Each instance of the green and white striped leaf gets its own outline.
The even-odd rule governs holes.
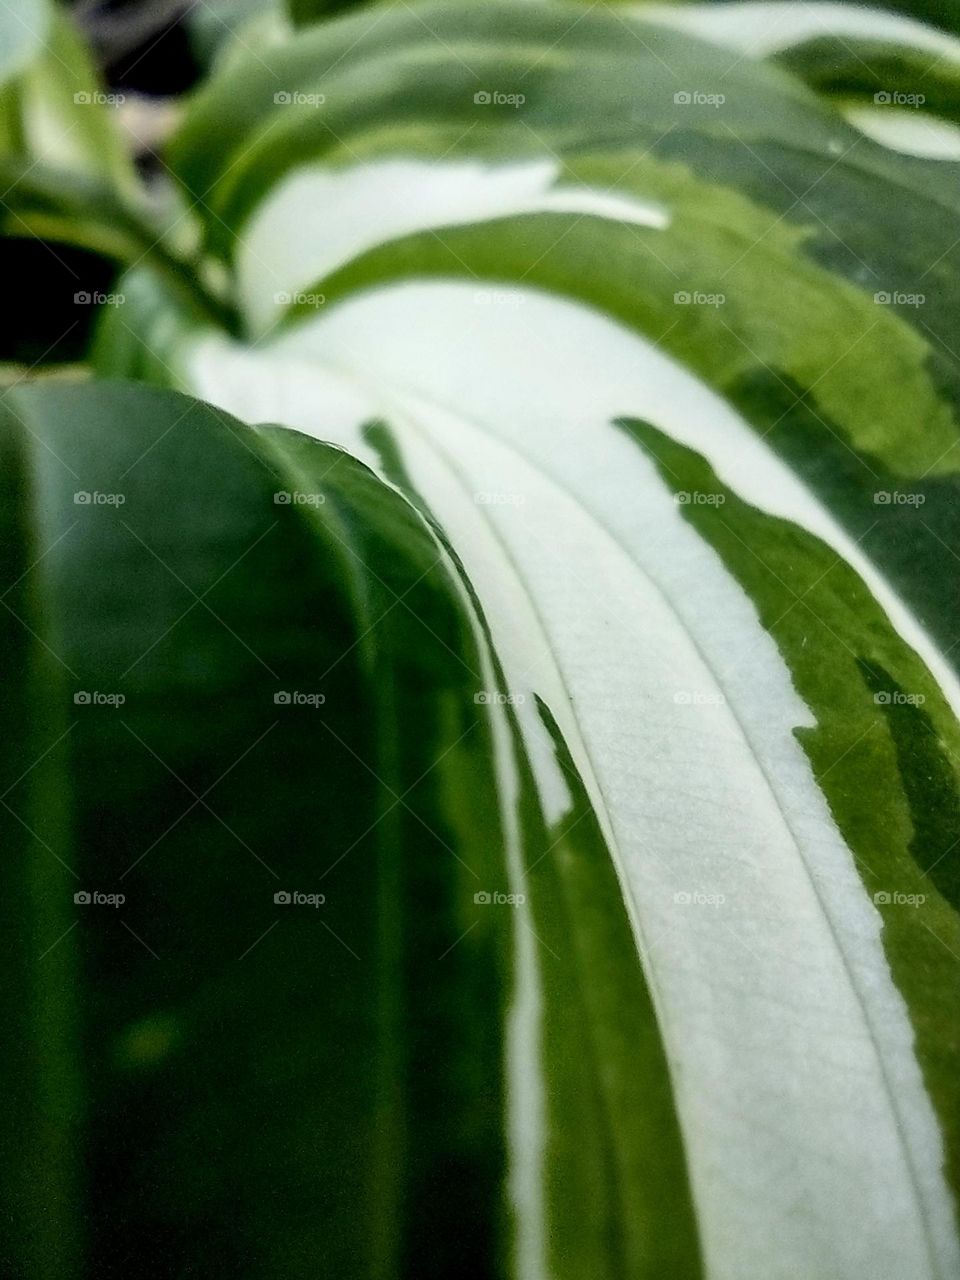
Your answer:
[[[4,892],[9,1050],[3,1057],[10,1159],[4,1164],[5,1267],[21,1277],[102,1275],[155,1247],[167,1268],[256,1274],[449,1275],[461,1261],[465,1230],[478,1275],[541,1267],[549,1243],[567,1273],[698,1275],[698,1247],[670,1081],[650,995],[597,820],[546,707],[509,696],[479,608],[446,541],[409,503],[343,452],[276,428],[251,430],[208,405],[130,384],[47,386],[10,392],[3,420],[5,639],[4,825],[9,853]],[[550,790],[535,789],[528,737]]]
[[[478,304],[476,286],[432,284],[370,294],[291,334],[281,356],[231,352],[218,343],[198,348],[192,375],[200,393],[256,419],[267,408],[305,430],[320,430],[377,465],[378,452],[361,427],[374,414],[389,424],[412,491],[423,494],[458,553],[486,611],[510,689],[549,705],[600,816],[658,1004],[684,1131],[708,1275],[756,1275],[952,1273],[954,1243],[942,1163],[956,1161],[956,1073],[942,1056],[958,1022],[956,883],[957,679],[943,656],[862,551],[737,414],[659,351],[591,313],[530,292]],[[657,424],[660,432],[617,421],[626,411]],[[928,767],[933,791],[907,798]],[[873,1224],[863,1236],[846,1230],[851,1217]]]
[[[847,119],[875,140],[911,155],[960,159],[960,130],[957,126],[958,85],[960,81],[960,41],[912,19],[839,3],[797,4],[746,0],[742,3],[646,6],[642,16],[733,49],[745,58],[773,57],[821,92],[831,94]]]
[[[960,588],[960,562],[942,550],[953,543],[959,380],[954,328],[960,305],[957,227],[958,165],[898,154],[870,140],[781,70],[616,13],[577,14],[558,6],[490,6],[465,15],[457,7],[384,10],[312,29],[273,54],[266,68],[256,60],[208,87],[198,100],[175,152],[187,188],[200,191],[212,246],[232,257],[249,330],[261,352],[284,319],[302,321],[355,291],[423,277],[467,278],[481,290],[514,280],[598,307],[677,357],[729,400],[821,498],[957,664],[953,603]],[[873,495],[910,490],[911,478],[924,480],[924,507],[894,501],[880,522]],[[520,107],[472,100],[498,85],[527,99]],[[897,228],[875,213],[890,204],[897,208]],[[724,102],[673,101],[700,93]],[[292,101],[274,103],[276,82]]]
[[[706,1276],[716,1280],[950,1279],[960,1273],[955,1197],[960,1171],[960,729],[958,464],[958,165],[881,146],[847,119],[804,60],[758,58],[621,9],[497,3],[375,7],[230,61],[193,102],[172,161],[237,296],[244,333],[231,337],[143,267],[126,279],[127,310],[103,323],[95,359],[101,371],[179,386],[208,404],[126,387],[17,394],[11,438],[40,478],[26,524],[44,558],[32,631],[88,680],[106,683],[154,632],[173,650],[133,664],[130,724],[167,766],[110,788],[131,742],[111,720],[91,722],[70,785],[83,833],[108,814],[111,876],[135,857],[144,823],[174,818],[180,777],[196,797],[276,713],[269,696],[282,673],[299,691],[332,670],[327,702],[272,738],[260,785],[240,769],[222,803],[139,873],[173,954],[189,921],[204,939],[195,956],[111,989],[117,959],[98,928],[69,935],[92,979],[81,991],[96,1044],[135,1046],[120,1104],[109,1072],[84,1082],[107,1132],[94,1139],[94,1259],[117,1229],[163,1240],[185,1266],[218,1246],[252,1275],[495,1276],[524,1280]],[[325,913],[272,922],[271,880],[250,850],[289,879],[330,876]],[[136,485],[90,537],[73,539],[63,465],[107,493]],[[231,931],[203,934],[203,894],[231,893]],[[94,652],[105,580],[123,584],[105,649]],[[183,1173],[214,1108],[212,1173]],[[188,1072],[213,1059],[215,1035],[228,1040],[216,1087]],[[89,835],[66,849],[87,869],[102,856]],[[256,976],[229,968],[249,933]],[[295,1115],[269,1123],[278,1089]],[[177,580],[192,629],[178,637]],[[217,618],[190,600],[209,588]],[[250,1168],[249,1130],[265,1138]],[[150,919],[127,919],[147,943]]]

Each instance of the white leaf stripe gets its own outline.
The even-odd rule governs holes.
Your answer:
[[[750,57],[759,58],[811,40],[831,36],[923,50],[934,56],[960,64],[960,40],[901,14],[857,4],[815,2],[803,4],[745,0],[716,4],[665,5],[657,4],[638,6],[634,12],[644,20],[662,24],[741,51]]]
[[[273,188],[245,232],[238,276],[246,313],[260,330],[267,329],[284,307],[296,302],[298,293],[384,241],[421,231],[482,222],[521,213],[564,212],[602,217],[653,227],[665,226],[668,215],[654,204],[560,181],[560,161],[545,158],[521,163],[490,165],[467,160],[438,164],[416,159],[385,159],[332,171],[324,165],[299,168]],[[323,209],[323,218],[303,223],[303,208]],[[264,270],[269,272],[271,288],[263,289]]]
[[[421,368],[418,354],[445,339],[461,341],[489,364],[492,378],[483,380],[485,390],[504,386],[504,370],[515,369],[509,389],[519,397],[527,384],[515,354],[530,343],[551,354],[554,377],[582,362],[582,376],[566,377],[565,403],[606,422],[624,414],[649,417],[675,438],[708,457],[718,474],[763,510],[792,521],[824,540],[863,578],[901,636],[926,662],[956,714],[960,717],[960,677],[862,549],[850,538],[822,505],[722,399],[652,343],[581,307],[510,286],[499,290],[494,308],[478,305],[476,289],[460,284],[409,284],[382,290],[376,304],[379,324],[390,331],[391,340],[378,351],[376,368],[367,363],[368,310],[366,300],[348,300],[329,315],[299,326],[274,343],[269,357],[291,361],[285,368],[286,389],[276,412],[296,413],[298,377],[311,381],[310,368],[321,351],[326,364],[356,365],[355,384],[380,379],[389,387],[416,386],[428,371]],[[429,370],[431,389],[442,404],[456,405],[462,378],[458,364],[432,360]],[[590,373],[601,361],[604,374],[604,407],[599,414],[592,406],[597,391]],[[231,362],[239,379],[264,356],[235,353]],[[442,305],[456,309],[456,340],[436,311]],[[197,353],[189,376],[202,391],[203,358]],[[403,322],[410,313],[419,317],[415,329]],[[229,350],[229,346],[212,339],[210,350]],[[549,345],[540,336],[547,325],[552,329]],[[252,395],[260,380],[252,373]]]
[[[369,445],[386,474],[422,508],[451,558],[451,573],[461,573],[464,604],[473,614],[488,687],[509,696],[507,707],[493,706],[512,891],[527,898],[515,911],[516,978],[505,1038],[512,1165],[508,1191],[516,1222],[515,1257],[517,1276],[575,1280],[602,1261],[609,1278],[669,1273],[682,1280],[702,1275],[684,1161],[655,1016],[636,959],[619,888],[602,839],[596,839],[585,819],[592,816],[610,830],[603,807],[594,815],[572,763],[564,769],[553,724],[545,727],[541,698],[511,696],[520,689],[555,687],[556,667],[549,640],[505,546],[464,487],[454,459],[423,437],[417,412],[384,391],[380,409],[425,447],[417,450],[417,485],[406,471],[407,449],[399,466],[381,444],[394,433],[381,424],[352,436],[353,450]],[[446,537],[448,511],[471,551],[472,578]],[[571,1033],[594,1060],[571,1065]],[[573,1029],[567,1006],[572,995],[579,1005],[580,1023]],[[421,498],[421,484],[435,498],[437,510]],[[583,962],[596,953],[600,972]],[[569,1222],[568,1204],[577,1206],[576,1223]],[[585,1205],[576,1198],[580,1187],[591,1197]],[[589,894],[588,910],[578,895]]]

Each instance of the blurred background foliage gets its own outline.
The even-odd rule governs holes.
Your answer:
[[[94,59],[90,70],[105,91],[118,97],[116,111],[122,137],[161,219],[177,198],[163,160],[163,147],[179,116],[179,104],[217,60],[277,37],[286,27],[330,19],[363,4],[400,3],[404,0],[79,0],[57,5],[55,0],[26,0],[0,20],[7,61],[17,57],[27,66],[31,39],[42,41],[55,11],[65,16],[70,31],[82,37],[73,53]],[[7,220],[0,244],[0,267],[9,278],[30,279],[31,287],[21,292],[17,310],[7,309],[0,321],[0,366],[74,365],[83,360],[91,341],[98,308],[76,306],[75,295],[109,293],[124,266],[108,245],[79,248]],[[840,44],[806,45],[797,66],[789,53],[784,59],[815,88],[831,94],[872,90],[870,59]],[[960,0],[874,0],[873,7],[891,10],[960,34]],[[10,107],[28,73],[22,72],[0,89],[0,143],[10,145],[16,111]],[[3,213],[3,197],[15,180],[0,170],[0,217]],[[599,7],[614,5],[643,9],[635,0],[603,0]],[[739,0],[720,0],[731,7]],[[484,0],[462,0],[475,6]]]

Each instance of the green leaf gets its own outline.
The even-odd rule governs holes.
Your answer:
[[[125,94],[106,91],[85,43],[66,17],[57,13],[49,27],[41,55],[36,57],[21,77],[19,88],[25,151],[30,159],[61,170],[78,170],[86,176],[97,174],[117,190],[133,197],[139,189],[132,162],[115,119]]]
[[[173,975],[109,983],[122,961],[96,933],[98,967],[81,952],[96,1046],[119,1043],[122,1062],[152,1060],[150,1085],[124,1094],[94,1056],[92,1115],[109,1117],[90,1193],[98,1262],[117,1227],[174,1248],[180,1270],[219,1248],[233,1272],[445,1277],[462,1269],[519,1280],[708,1275],[723,1280],[948,1280],[960,1271],[955,1194],[960,1177],[958,852],[960,707],[955,600],[960,585],[957,165],[873,142],[817,84],[808,37],[772,43],[765,25],[758,60],[729,34],[758,10],[670,13],[497,3],[374,7],[227,60],[192,103],[171,160],[206,232],[205,270],[218,264],[238,301],[243,332],[232,335],[147,263],[124,280],[127,309],[104,320],[95,357],[101,370],[181,387],[208,404],[126,387],[13,393],[38,485],[42,594],[33,631],[100,688],[127,662],[136,732],[165,763],[143,763],[106,708],[65,776],[84,832],[107,824],[107,870],[120,877],[146,825],[175,821],[180,778],[195,798],[267,723],[280,671],[303,692],[333,663],[328,700],[222,782],[224,831],[205,810],[168,831],[141,870],[153,910],[128,922],[162,956],[189,934],[209,971],[176,959]],[[332,927],[356,954],[332,953],[260,915],[257,863],[238,875],[234,834],[306,893],[312,868],[331,866],[329,903],[302,918]],[[127,502],[74,542],[60,461]],[[865,75],[912,74],[923,39],[896,23],[898,37],[868,48]],[[274,489],[327,500],[289,502],[259,543]],[[321,858],[293,836],[333,821]],[[204,930],[207,900],[229,901],[227,924]],[[949,116],[955,93],[949,64],[935,75]],[[214,1132],[209,1173],[188,1163]],[[279,1088],[300,1125],[268,1108]],[[92,1062],[66,1040],[63,1060]]]
[[[833,96],[843,113],[869,136],[910,154],[960,158],[960,131],[945,122],[956,121],[960,67],[960,40],[905,17],[836,4],[746,3],[719,5],[656,5],[643,10],[646,17],[736,50],[741,57],[773,57],[817,90]]]
[[[297,25],[304,26],[339,14],[367,2],[367,0],[289,0],[288,6],[291,20]]]
[[[912,474],[944,475],[904,547],[902,509],[871,540],[868,549],[957,661],[946,578],[960,590],[959,561],[943,562],[941,539],[949,535],[960,384],[952,330],[959,309],[955,165],[896,155],[877,146],[773,69],[620,16],[587,14],[572,28],[562,8],[493,7],[465,19],[452,8],[364,17],[309,32],[274,52],[268,69],[252,64],[208,88],[187,123],[177,153],[188,185],[213,186],[204,198],[212,243],[229,242],[248,320],[259,342],[289,307],[302,322],[356,289],[424,276],[457,276],[482,284],[521,280],[601,307],[678,356],[737,404],[762,437],[768,434],[858,539],[868,531],[871,495]],[[523,88],[527,101],[517,107],[472,102],[485,57],[503,62],[508,35],[517,70],[497,72],[505,90]],[[266,92],[268,70],[298,91],[330,89],[320,105],[275,104]],[[896,201],[906,234],[895,234],[873,211]],[[698,86],[727,99],[721,104],[673,102]],[[237,120],[235,83],[243,79],[248,118]],[[722,306],[676,305],[683,296],[725,299]],[[446,156],[443,164],[411,162],[435,147]],[[582,196],[564,221],[560,192]],[[837,359],[835,333],[850,331],[852,340]],[[509,151],[532,161],[526,170],[507,165]],[[369,73],[380,51],[391,75]],[[532,214],[518,218],[517,185]],[[603,48],[602,75],[587,58]],[[618,116],[641,141],[625,141]],[[441,57],[444,75],[423,73]],[[396,54],[400,30],[409,43]]]
[[[684,1163],[655,1018],[603,838],[545,710],[526,708],[570,801],[546,815],[479,609],[441,535],[395,492],[342,452],[274,427],[251,431],[226,415],[174,394],[122,385],[46,386],[11,391],[4,419],[4,473],[10,484],[4,627],[23,676],[9,685],[4,817],[12,860],[5,891],[12,961],[30,998],[11,1007],[11,1072],[28,1044],[15,1123],[29,1138],[6,1173],[18,1275],[77,1275],[81,1232],[90,1275],[154,1242],[172,1267],[233,1266],[250,1274],[450,1274],[467,1227],[481,1274],[507,1274],[511,1255],[541,1249],[545,1214],[569,1275],[602,1259],[606,1275],[698,1274]],[[593,1053],[570,1058],[571,1035],[593,1043]],[[71,1226],[42,1217],[52,1203]]]
[[[225,57],[233,56],[247,47],[277,38],[285,31],[287,22],[282,0],[271,0],[266,5],[260,0],[215,0],[195,7],[185,15],[192,47],[200,61],[206,65]]]
[[[219,324],[234,327],[229,306],[207,285],[208,273],[196,260],[185,259],[184,250],[197,236],[183,207],[166,217],[160,199],[142,189],[116,118],[125,100],[124,92],[105,92],[87,47],[63,14],[51,20],[43,47],[0,104],[0,125],[7,145],[0,147],[0,235],[18,241],[32,237],[45,242],[52,257],[62,264],[64,282],[84,283],[51,246],[64,243],[100,255],[122,267],[146,261],[160,272],[179,305],[189,310],[199,308]],[[90,289],[72,289],[78,305],[89,306]],[[3,254],[11,262],[17,261],[17,245],[5,244]],[[55,346],[63,327],[50,336],[50,347]]]
[[[880,0],[876,7],[878,18],[882,18],[885,10],[938,27],[954,32],[960,31],[960,9],[955,0]],[[848,5],[845,0],[842,4],[826,4],[814,6],[815,12],[822,9],[828,22],[839,9],[853,9],[860,6]],[[777,9],[782,7],[777,0],[773,0],[772,8]],[[762,0],[765,8],[768,0]]]
[[[255,417],[269,410],[304,429],[319,430],[376,463],[360,424],[376,410],[395,425],[396,447],[477,585],[512,689],[532,689],[554,712],[606,829],[665,1029],[709,1273],[764,1274],[775,1236],[785,1274],[862,1274],[875,1266],[950,1275],[954,1230],[933,1117],[940,1116],[951,1180],[956,1179],[955,960],[960,944],[952,895],[960,691],[945,658],[872,561],[868,538],[858,546],[742,418],[656,348],[586,310],[540,295],[447,283],[370,292],[291,333],[280,350],[257,354],[210,339],[196,347],[188,367],[200,392]],[[670,437],[713,457],[718,483],[678,452],[657,479],[612,423],[617,406],[638,406]],[[929,535],[922,500],[936,497],[936,483],[917,481],[868,497],[871,526],[896,518],[903,552]],[[853,1242],[844,1231],[853,1197],[864,1215],[877,1195],[898,1200],[896,1235]],[[752,1118],[735,1129],[742,1167],[734,1186],[710,1172],[731,1155],[725,1117],[747,1111]],[[882,1142],[884,1167],[826,1117],[841,1114]],[[943,816],[918,829],[916,786],[921,775],[945,789],[921,803]],[[771,1170],[787,1147],[792,1175],[779,1200]],[[800,1065],[818,1040],[833,1066],[815,1073]],[[710,546],[722,537],[738,576],[723,569]],[[908,727],[883,708],[923,710]],[[895,921],[880,933],[879,909],[889,905]],[[687,506],[698,516],[696,537],[684,526]],[[844,1159],[838,1186],[825,1172]],[[788,1228],[797,1196],[806,1209]]]

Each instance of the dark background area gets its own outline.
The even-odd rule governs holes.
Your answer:
[[[71,7],[74,20],[93,48],[105,79],[111,88],[151,95],[169,96],[182,93],[194,84],[200,73],[184,19],[191,7],[189,0],[143,0],[117,4],[95,0],[77,0]]]
[[[84,359],[97,317],[97,307],[74,303],[75,293],[110,293],[115,287],[118,266],[107,257],[61,244],[48,244],[35,239],[14,237],[0,241],[0,269],[7,278],[30,283],[19,288],[17,307],[6,309],[0,324],[0,361],[25,365],[74,363]],[[106,87],[112,91],[158,99],[178,96],[191,89],[203,72],[186,19],[192,6],[189,0],[136,0],[126,3],[110,3],[103,0],[78,0],[68,7],[76,25],[91,48]],[[139,168],[148,175],[157,168],[148,153],[137,157]]]

